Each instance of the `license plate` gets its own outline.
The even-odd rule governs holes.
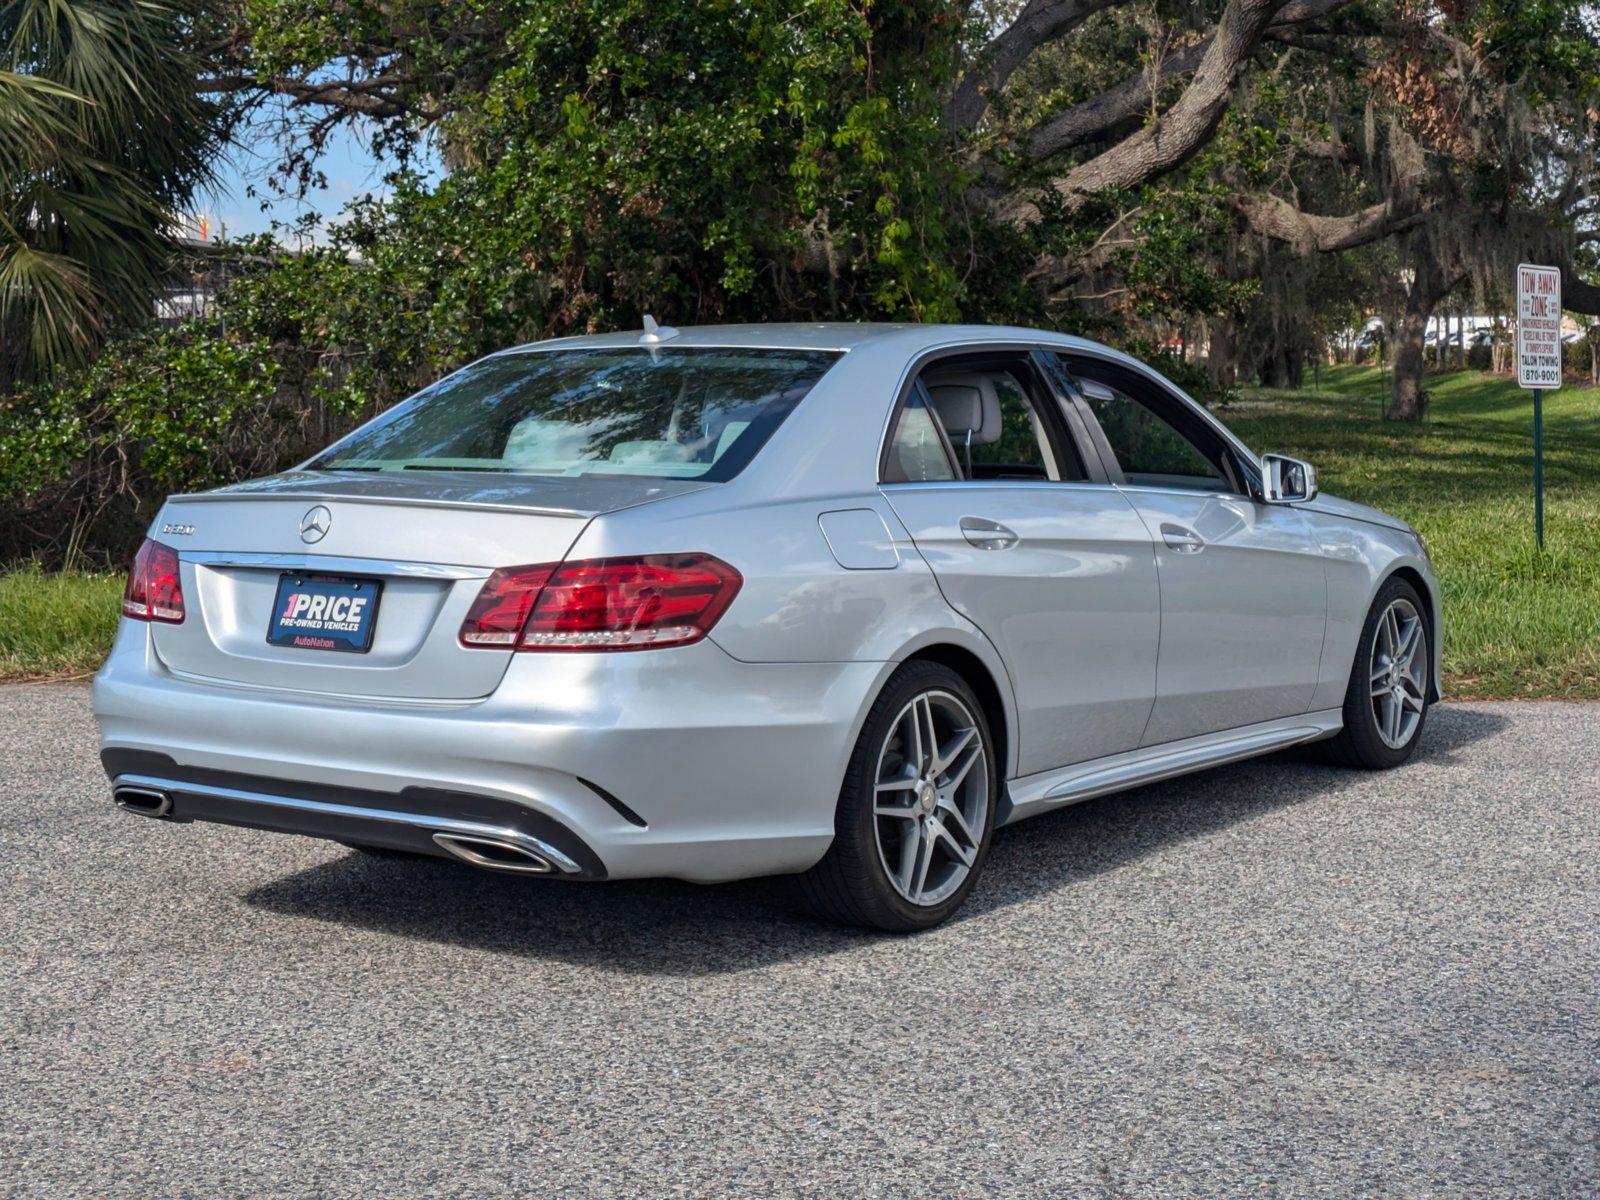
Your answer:
[[[280,578],[267,635],[268,644],[307,649],[363,653],[371,647],[382,583],[378,580],[283,573]]]

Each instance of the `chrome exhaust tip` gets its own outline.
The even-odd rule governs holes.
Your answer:
[[[124,811],[154,818],[164,818],[170,815],[172,808],[172,799],[170,794],[159,789],[142,786],[124,785],[115,788],[113,796],[116,806]]]
[[[511,840],[462,833],[436,832],[431,836],[434,842],[455,857],[480,868],[518,874],[551,874],[556,868],[547,858]]]

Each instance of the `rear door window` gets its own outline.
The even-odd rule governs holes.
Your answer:
[[[932,479],[1075,481],[1085,478],[1080,459],[1068,436],[1053,425],[1048,391],[1027,355],[989,355],[938,359],[923,369],[900,415],[884,478],[896,483],[907,470],[900,462],[902,444],[924,436],[928,426],[943,434],[939,444],[945,461],[933,469],[949,473],[923,476]]]

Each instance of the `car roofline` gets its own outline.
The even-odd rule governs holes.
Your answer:
[[[564,349],[675,348],[790,350],[815,350],[843,353],[868,347],[887,348],[890,344],[911,354],[944,346],[998,340],[1052,345],[1066,349],[1081,348],[1121,355],[1109,346],[1073,335],[1014,326],[962,324],[911,324],[830,322],[687,326],[676,330],[664,341],[642,343],[642,332],[630,330],[568,336],[521,344],[493,352],[488,358]]]

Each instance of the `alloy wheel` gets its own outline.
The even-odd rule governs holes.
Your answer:
[[[1410,600],[1402,597],[1394,600],[1380,616],[1373,642],[1370,669],[1370,692],[1377,733],[1389,749],[1402,750],[1412,739],[1421,723],[1425,704],[1428,657],[1426,650],[1426,630],[1420,614]]]
[[[898,894],[916,906],[933,906],[955,893],[970,873],[983,841],[988,815],[988,760],[978,720],[962,699],[943,689],[931,689],[915,695],[894,720],[879,755],[873,801],[873,820],[880,861]]]

